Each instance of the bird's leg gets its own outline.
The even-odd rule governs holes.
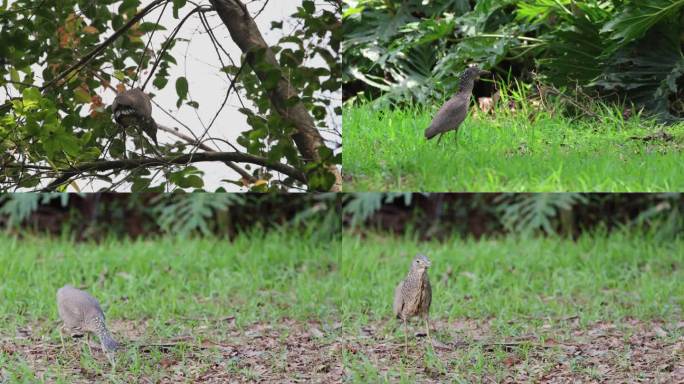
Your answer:
[[[105,355],[110,363],[110,364],[112,367],[112,369],[115,369],[115,364],[116,362],[114,358],[113,353],[106,351],[103,346],[103,350],[105,351]]]
[[[406,319],[403,319],[404,331],[405,345],[404,343],[405,349],[405,354],[408,355],[408,345],[407,330],[407,326]]]
[[[65,353],[66,351],[65,344],[63,336],[63,330],[64,332],[63,326],[59,328],[60,337],[62,348],[62,352]]]
[[[125,126],[122,131],[123,141],[123,158],[126,159],[127,159],[126,141],[126,135]]]
[[[142,156],[142,158],[145,158],[144,142],[144,138],[142,134],[142,129],[139,129],[139,138],[138,136],[140,148]]]
[[[439,145],[440,142],[442,137],[444,134],[445,133],[440,133],[439,137],[438,138],[437,144]]]
[[[424,319],[425,319],[425,323],[426,329],[427,337],[431,345],[434,345],[431,338],[429,330],[429,317],[427,314]]]
[[[86,344],[88,348],[90,355],[90,356],[94,356],[92,350],[90,346],[90,333],[88,332],[86,332]]]

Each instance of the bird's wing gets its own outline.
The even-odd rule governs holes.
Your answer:
[[[459,125],[463,122],[466,116],[470,99],[462,97],[459,95],[453,97],[442,106],[433,119],[429,127],[426,129],[425,134],[426,138],[430,139],[438,134],[457,129]]]
[[[401,281],[397,286],[395,290],[395,294],[394,299],[393,308],[394,314],[399,318],[404,305],[402,291],[404,281]]]
[[[432,292],[431,286],[429,280],[430,279],[426,279],[426,288],[427,292],[426,297],[427,295],[425,302],[426,308],[426,312],[429,312],[430,304],[431,306]]]

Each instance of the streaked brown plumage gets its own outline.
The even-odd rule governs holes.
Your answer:
[[[428,140],[439,134],[438,144],[440,142],[443,134],[449,131],[453,130],[457,132],[461,123],[465,120],[468,110],[474,82],[481,76],[490,73],[487,71],[481,70],[475,67],[469,67],[463,73],[460,78],[459,91],[442,106],[434,117],[430,125],[425,131],[425,136]]]
[[[57,291],[57,302],[59,315],[63,322],[63,329],[69,330],[73,333],[93,333],[97,335],[104,351],[109,352],[115,351],[119,345],[112,337],[105,323],[105,317],[97,299],[86,292],[69,285],[65,285]]]
[[[430,338],[429,329],[429,312],[432,296],[432,292],[427,270],[432,265],[427,256],[419,254],[414,258],[409,271],[405,279],[399,283],[395,290],[394,304],[393,309],[396,316],[403,321],[405,337],[405,352],[408,348],[407,333],[407,320],[415,316],[421,316],[425,321],[426,329],[428,338]]]

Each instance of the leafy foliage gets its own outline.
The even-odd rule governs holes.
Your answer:
[[[682,115],[673,115],[681,110],[681,97],[684,93],[684,51],[679,37],[681,29],[684,25],[674,24],[665,24],[654,28],[648,32],[645,39],[619,49],[611,57],[607,64],[607,69],[602,77],[596,81],[596,85],[608,91],[617,91],[628,96],[635,102],[658,114],[662,120],[671,121],[682,120]]]
[[[205,235],[231,236],[238,232],[253,228],[264,229],[301,230],[327,243],[332,238],[340,235],[341,223],[341,196],[335,193],[307,194],[251,194],[199,193],[185,193],[163,194],[136,193],[132,194],[103,193],[87,194],[41,193],[11,194],[0,195],[0,222],[13,232],[18,228],[42,229],[57,234],[67,234],[74,233],[75,237],[91,240],[99,234],[103,237],[115,236],[124,234],[130,237],[169,234],[176,236]]]
[[[503,194],[499,199],[500,219],[505,228],[511,231],[519,233],[530,233],[542,230],[549,234],[556,233],[557,229],[552,221],[558,216],[561,210],[571,211],[574,205],[588,203],[588,198],[580,193],[559,193],[555,194],[545,193],[539,193],[537,194]]]
[[[343,211],[346,225],[354,229],[365,226],[375,226],[379,223],[392,223],[380,229],[396,230],[402,227],[411,235],[415,231],[422,237],[441,237],[450,238],[455,232],[464,236],[494,236],[501,233],[527,235],[552,235],[576,236],[593,228],[604,230],[632,228],[649,232],[657,239],[666,240],[681,237],[684,229],[684,197],[681,193],[651,194],[546,193],[463,194],[357,193],[345,195]],[[382,211],[382,220],[374,220],[374,215]],[[392,205],[402,207],[401,210],[387,208]]]
[[[196,231],[204,235],[207,235],[213,232],[209,226],[210,220],[214,215],[216,211],[228,210],[232,205],[244,204],[246,198],[242,195],[237,194],[219,193],[212,194],[206,193],[197,193],[189,196],[181,194],[173,195],[167,197],[167,195],[160,195],[156,201],[154,211],[157,222],[163,231],[169,233],[174,233],[184,237]]]
[[[190,140],[180,140],[162,145],[157,151],[145,140],[134,140],[135,151],[125,145],[118,127],[114,125],[110,108],[102,102],[101,95],[115,89],[120,90],[144,83],[146,74],[152,77],[152,84],[159,92],[171,84],[178,96],[176,109],[186,105],[198,109],[198,103],[191,99],[192,81],[184,76],[170,79],[171,68],[178,64],[170,52],[178,42],[191,42],[175,37],[190,15],[199,16],[202,21],[210,8],[182,0],[142,2],[138,0],[107,0],[95,2],[83,0],[65,0],[56,5],[38,4],[31,0],[18,0],[0,5],[0,84],[8,90],[8,98],[0,108],[0,183],[5,189],[18,187],[28,189],[46,187],[40,180],[61,170],[95,162],[140,158],[142,153],[156,153],[167,158],[195,152],[199,144]],[[302,101],[315,120],[317,129],[325,131],[342,112],[331,103],[340,88],[339,44],[341,40],[340,10],[331,0],[317,6],[311,0],[301,0],[301,5],[290,19],[296,27],[274,47],[283,71],[273,68],[271,77],[261,83],[250,69],[223,65],[225,58],[217,59],[230,81],[238,83],[229,92],[239,91],[256,105],[243,108],[250,126],[238,140],[245,153],[256,155],[270,163],[288,164],[312,180],[306,186],[292,178],[285,178],[268,166],[247,166],[239,180],[223,180],[259,191],[288,190],[293,187],[328,189],[335,179],[326,171],[331,165],[340,163],[340,157],[331,153],[318,164],[306,164],[292,139],[293,129],[272,111],[268,94],[282,77],[289,79],[297,93],[291,102]],[[203,190],[202,172],[190,164],[167,164],[159,165],[89,173],[114,189],[124,183],[136,191],[159,191],[180,189]],[[151,19],[137,19],[144,12],[171,12],[178,21],[173,27],[160,25]],[[172,30],[159,47],[147,44],[156,31]],[[212,32],[208,34],[218,54],[225,56]],[[92,54],[82,67],[71,70],[72,65]],[[323,65],[309,65],[314,58],[322,58]],[[281,22],[273,25],[272,30],[284,28]],[[207,52],[207,60],[215,59],[214,52]],[[225,149],[238,151],[237,146],[232,144]],[[13,98],[12,91],[18,91],[21,95]]]
[[[39,205],[45,205],[58,198],[62,207],[68,204],[70,195],[65,193],[53,193],[37,194],[25,193],[23,194],[8,194],[0,195],[0,216],[6,218],[5,222],[6,228],[15,227],[19,225],[38,209]]]
[[[289,32],[271,47],[281,68],[270,67],[262,57],[267,53],[263,51],[250,52],[260,64],[260,69],[269,73],[268,79],[263,83],[259,81],[253,71],[240,70],[238,66],[228,65],[223,70],[230,74],[239,74],[240,81],[239,87],[256,106],[255,110],[248,108],[239,109],[246,117],[251,129],[243,132],[237,141],[251,154],[265,157],[272,161],[284,159],[289,163],[305,169],[309,177],[309,188],[327,190],[334,181],[320,164],[310,164],[305,167],[291,138],[295,128],[275,112],[269,99],[269,94],[277,85],[280,78],[286,78],[298,92],[298,96],[291,97],[288,102],[294,104],[301,101],[311,113],[318,130],[332,132],[329,121],[335,117],[341,117],[342,111],[340,107],[334,105],[332,95],[341,89],[341,68],[339,60],[339,49],[342,37],[339,15],[333,10],[320,6],[309,0],[304,0],[292,17],[296,28]],[[341,155],[334,155],[329,148],[321,148],[322,164],[341,164]],[[273,23],[272,30],[283,30],[283,23]],[[315,66],[311,63],[317,60],[323,61],[324,66]],[[292,179],[286,179],[281,182],[286,185],[293,183]],[[248,66],[244,54],[242,66]],[[274,185],[281,184],[279,180],[271,180]],[[265,178],[269,179],[274,176],[269,174]]]
[[[410,193],[357,193],[346,195],[345,197],[343,213],[350,217],[350,224],[353,228],[362,224],[385,204],[391,203],[396,199],[403,198],[405,205],[410,205],[413,195]]]
[[[579,2],[569,0],[477,1],[472,8],[469,2],[434,1],[426,8],[421,0],[404,1],[400,3],[375,0],[349,0],[343,14],[346,40],[343,49],[345,99],[353,102],[359,96],[375,99],[377,103],[417,102],[423,104],[442,99],[457,86],[455,75],[469,63],[478,63],[488,68],[512,70],[521,78],[528,80],[534,71],[541,79],[563,87],[579,86],[636,103],[666,120],[681,120],[684,116],[684,104],[679,102],[684,92],[684,52],[679,33],[684,19],[683,0],[651,0],[635,3],[625,3],[615,0],[595,0]]]

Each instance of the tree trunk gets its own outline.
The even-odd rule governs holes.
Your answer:
[[[289,107],[286,106],[286,101],[293,96],[297,95],[290,82],[281,77],[276,88],[268,92],[269,98],[275,111],[284,119],[294,125],[297,131],[293,136],[293,140],[304,160],[308,162],[321,160],[318,152],[318,148],[325,145],[322,136],[316,128],[312,117],[301,102]],[[256,24],[248,12],[244,4],[239,0],[209,0],[228,29],[232,39],[245,54],[261,49],[265,50],[264,60],[272,67],[281,69],[273,52],[264,40]],[[335,165],[330,165],[329,170],[335,177],[335,182],[330,190],[336,192],[341,191],[341,174]],[[247,54],[247,61],[255,71],[258,78],[263,82],[267,77],[267,73],[256,68],[253,55]]]

